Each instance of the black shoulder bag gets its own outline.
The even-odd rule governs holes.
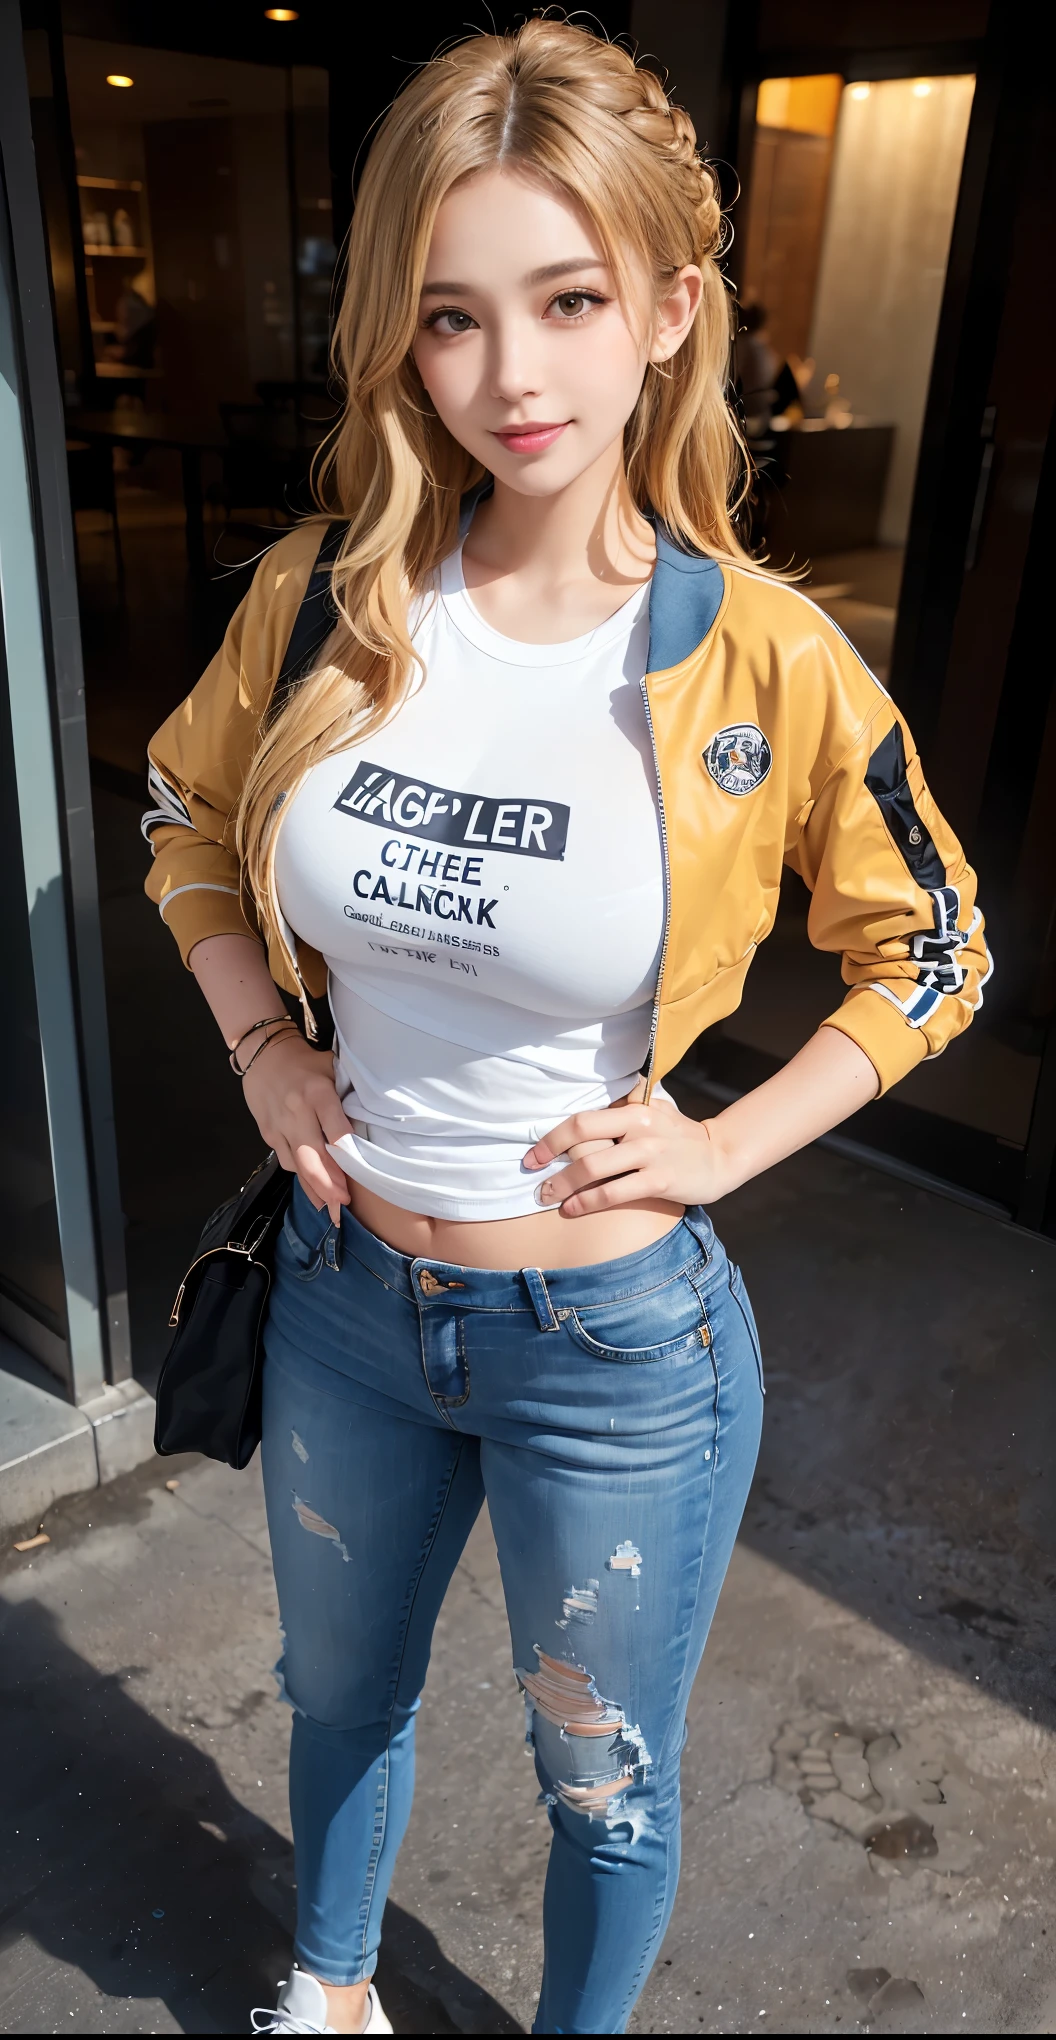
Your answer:
[[[276,1241],[289,1203],[293,1180],[270,1152],[241,1189],[207,1220],[194,1258],[182,1282],[169,1320],[175,1334],[161,1369],[156,1398],[155,1450],[162,1455],[195,1451],[241,1470],[250,1462],[260,1440],[262,1338]],[[295,621],[269,709],[269,721],[309,673],[337,619],[330,591],[330,572],[348,525],[340,521],[329,526]]]

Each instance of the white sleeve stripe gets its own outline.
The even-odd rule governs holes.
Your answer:
[[[149,842],[153,829],[163,826],[181,826],[194,832],[194,825],[189,819],[167,809],[160,808],[146,811],[141,818],[140,832]]]
[[[901,998],[890,984],[874,980],[868,982],[866,988],[874,991],[894,1005],[911,1028],[919,1028],[940,1006],[945,997],[958,997],[961,993],[966,973],[962,972],[961,984],[948,990],[937,986],[919,983],[911,989],[905,999]],[[975,1012],[983,1006],[984,988],[993,974],[994,964],[990,949],[984,945],[987,963],[987,967],[974,986],[975,996],[969,1001]]]
[[[894,1005],[911,1028],[919,1028],[945,994],[934,988],[914,985],[906,999],[900,999],[890,984],[874,980],[868,982],[867,989],[874,991]]]
[[[148,785],[157,790],[169,792],[173,797],[182,801],[182,797],[174,786],[166,778],[153,759],[148,756]]]
[[[221,893],[238,898],[240,897],[239,889],[212,883],[201,882],[188,884],[175,889],[167,894],[164,899],[159,905],[159,913],[164,920],[166,907],[177,897],[190,891],[199,890]]]
[[[156,807],[147,811],[152,814],[162,814],[168,821],[181,826],[193,828],[194,824],[186,810],[161,798]]]
[[[148,763],[147,785],[149,791],[160,807],[170,811],[181,819],[190,822],[190,815],[186,804],[179,792],[169,783],[150,759]]]

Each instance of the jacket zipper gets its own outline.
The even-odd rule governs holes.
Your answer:
[[[664,926],[646,1060],[642,1072],[646,1081],[646,1103],[652,1087],[652,1068],[660,1010],[663,976],[668,949],[670,930],[671,882],[669,844],[664,800],[653,721],[645,676],[640,682],[651,746],[657,788],[664,885]]]

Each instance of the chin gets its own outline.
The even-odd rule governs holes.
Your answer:
[[[496,461],[494,454],[488,463],[489,471],[506,486],[515,492],[533,497],[542,497],[558,493],[576,481],[592,463],[590,459],[569,463],[567,459],[551,461],[548,452],[533,456],[515,456],[507,460]]]
[[[511,474],[502,473],[496,477],[516,493],[532,497],[543,497],[558,493],[578,478],[578,470],[574,472],[547,470],[544,460],[540,460],[533,468],[527,461],[519,471]],[[490,472],[497,474],[494,466]]]

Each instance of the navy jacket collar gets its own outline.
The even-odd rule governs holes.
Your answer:
[[[682,551],[658,520],[656,524],[657,555],[650,595],[650,636],[648,671],[657,673],[680,663],[699,647],[715,620],[723,597],[724,583],[721,567],[712,557]]]

